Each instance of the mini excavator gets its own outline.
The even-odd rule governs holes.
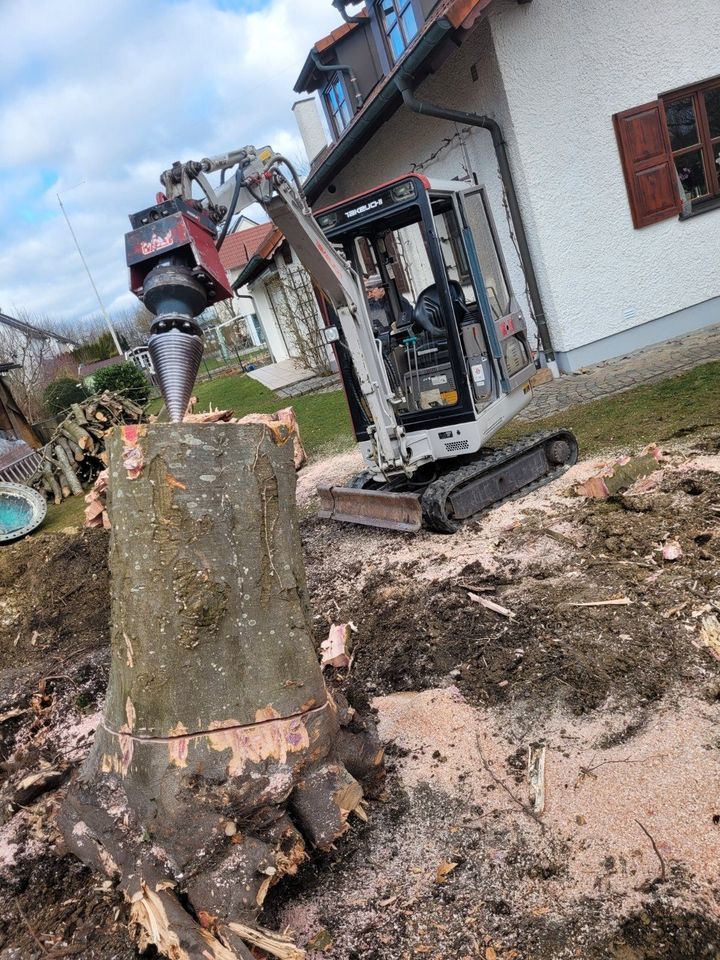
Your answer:
[[[501,448],[488,448],[490,439],[529,404],[532,394],[529,381],[536,371],[525,320],[513,293],[483,188],[454,181],[434,181],[414,172],[312,214],[293,166],[269,147],[248,147],[216,157],[176,164],[163,173],[155,205],[130,216],[132,229],[125,237],[131,289],[154,315],[148,347],[170,419],[180,422],[186,411],[203,353],[202,331],[196,319],[206,307],[233,295],[218,253],[235,217],[250,204],[260,203],[326,299],[327,325],[321,335],[334,354],[346,394],[352,425],[366,468],[345,486],[320,486],[321,517],[404,531],[417,531],[421,526],[447,533],[496,504],[523,495],[562,474],[577,458],[577,441],[568,430],[540,432]],[[220,173],[219,183],[211,184],[210,175]],[[195,186],[204,196],[192,197]]]

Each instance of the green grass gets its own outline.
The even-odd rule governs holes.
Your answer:
[[[592,456],[604,450],[626,447],[636,447],[655,441],[662,442],[705,427],[720,425],[720,362],[712,362],[695,368],[676,377],[650,385],[638,387],[611,397],[576,406],[544,419],[530,422],[516,421],[495,436],[493,446],[537,430],[564,427],[571,429],[578,438],[581,457]]]
[[[85,505],[84,498],[73,496],[63,501],[58,505],[49,503],[45,522],[38,528],[37,533],[52,533],[61,531],[65,528],[82,526],[84,519],[84,509]]]
[[[549,418],[530,422],[516,421],[495,436],[492,444],[497,445],[538,430],[562,427],[570,428],[578,438],[582,458],[618,448],[636,448],[653,441],[663,442],[696,430],[720,425],[720,362],[712,362],[662,382],[632,389],[616,396],[573,407]],[[341,390],[284,400],[245,374],[235,374],[199,384],[196,389],[200,409],[206,409],[211,402],[214,408],[232,408],[239,417],[251,412],[270,413],[290,404],[295,408],[303,442],[310,457],[317,459],[325,453],[351,447],[353,440],[344,394]],[[58,506],[49,505],[47,520],[38,532],[52,532],[82,524],[84,503],[82,497],[73,497]]]

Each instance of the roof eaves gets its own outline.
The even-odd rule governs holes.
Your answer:
[[[60,334],[53,333],[42,328],[36,327],[5,314],[0,313],[0,323],[23,332],[29,336],[36,339],[51,339],[74,347],[78,346],[77,342],[70,339]]]
[[[314,202],[333,177],[357,152],[369,140],[371,136],[395,111],[402,101],[401,95],[394,82],[395,78],[403,72],[415,76],[429,57],[449,34],[453,28],[445,16],[434,19],[413,45],[366,101],[362,109],[357,113],[334,147],[305,181],[304,188],[310,203]]]
[[[234,290],[238,290],[242,287],[250,283],[258,277],[268,265],[268,259],[256,255],[247,263],[232,285]]]
[[[364,18],[365,23],[344,23],[326,36],[315,42],[304,63],[293,89],[295,93],[312,92],[318,87],[318,83],[313,84],[312,76],[315,69],[315,63],[313,57],[314,52],[321,55],[330,50],[353,30],[359,26],[365,27],[370,21],[367,11],[364,7],[357,16]]]
[[[425,23],[422,31],[389,73],[366,100],[361,110],[357,112],[334,147],[322,157],[322,161],[310,173],[304,184],[305,191],[312,205],[338,171],[365,145],[376,130],[391,117],[402,102],[402,97],[395,84],[395,79],[401,75],[411,76],[417,83],[424,78],[423,70],[427,71],[427,63],[445,40],[459,29],[468,29],[494,0],[444,0]]]

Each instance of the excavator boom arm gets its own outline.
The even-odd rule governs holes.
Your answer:
[[[373,331],[361,281],[353,268],[326,238],[311,213],[292,165],[270,148],[245,147],[220,156],[175,164],[160,177],[165,191],[156,207],[130,217],[135,230],[126,236],[132,288],[156,315],[149,347],[164,396],[174,419],[181,419],[199,365],[198,346],[202,332],[194,318],[208,305],[231,295],[216,247],[207,243],[200,231],[212,234],[219,226],[221,243],[233,218],[256,201],[262,204],[271,220],[282,232],[305,269],[334,306],[370,418],[369,433],[378,470],[398,470],[407,465],[408,456],[403,429],[394,410],[395,399]],[[207,175],[238,168],[214,188]],[[190,234],[188,242],[164,242],[182,227]],[[193,184],[199,184],[205,199],[193,199]],[[282,172],[283,165],[291,171],[291,181]],[[163,335],[173,336],[172,350],[168,338],[158,342]],[[188,266],[189,247],[195,263]],[[183,370],[183,355],[188,359]]]

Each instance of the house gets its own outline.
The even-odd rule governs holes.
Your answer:
[[[715,31],[707,27],[717,16],[717,0],[467,0],[374,0],[354,14],[342,0],[335,0],[343,19],[336,30],[313,45],[294,88],[306,96],[295,105],[295,113],[312,165],[304,186],[315,211],[411,171],[483,187],[514,291],[537,334],[541,360],[567,373],[720,321],[720,261],[717,240],[720,223],[720,64]],[[325,121],[319,119],[313,98],[319,101]]]
[[[245,299],[245,316],[249,333],[253,328],[256,336],[261,330],[275,364],[292,358],[314,372],[328,372],[331,363],[329,351],[319,334],[319,329],[325,325],[312,281],[293,253],[280,230],[271,223],[265,223],[235,232],[227,237],[220,250],[220,258],[227,271],[238,299]],[[252,306],[252,313],[248,313],[248,301]]]
[[[46,360],[69,352],[77,346],[76,342],[60,334],[33,325],[25,321],[0,312],[0,361],[13,360],[21,365],[34,363],[41,357]]]
[[[15,399],[26,417],[34,421],[42,412],[41,394],[44,386],[57,376],[68,371],[76,371],[77,367],[71,352],[78,344],[62,335],[0,312],[0,363],[9,371],[8,376],[13,386]]]

